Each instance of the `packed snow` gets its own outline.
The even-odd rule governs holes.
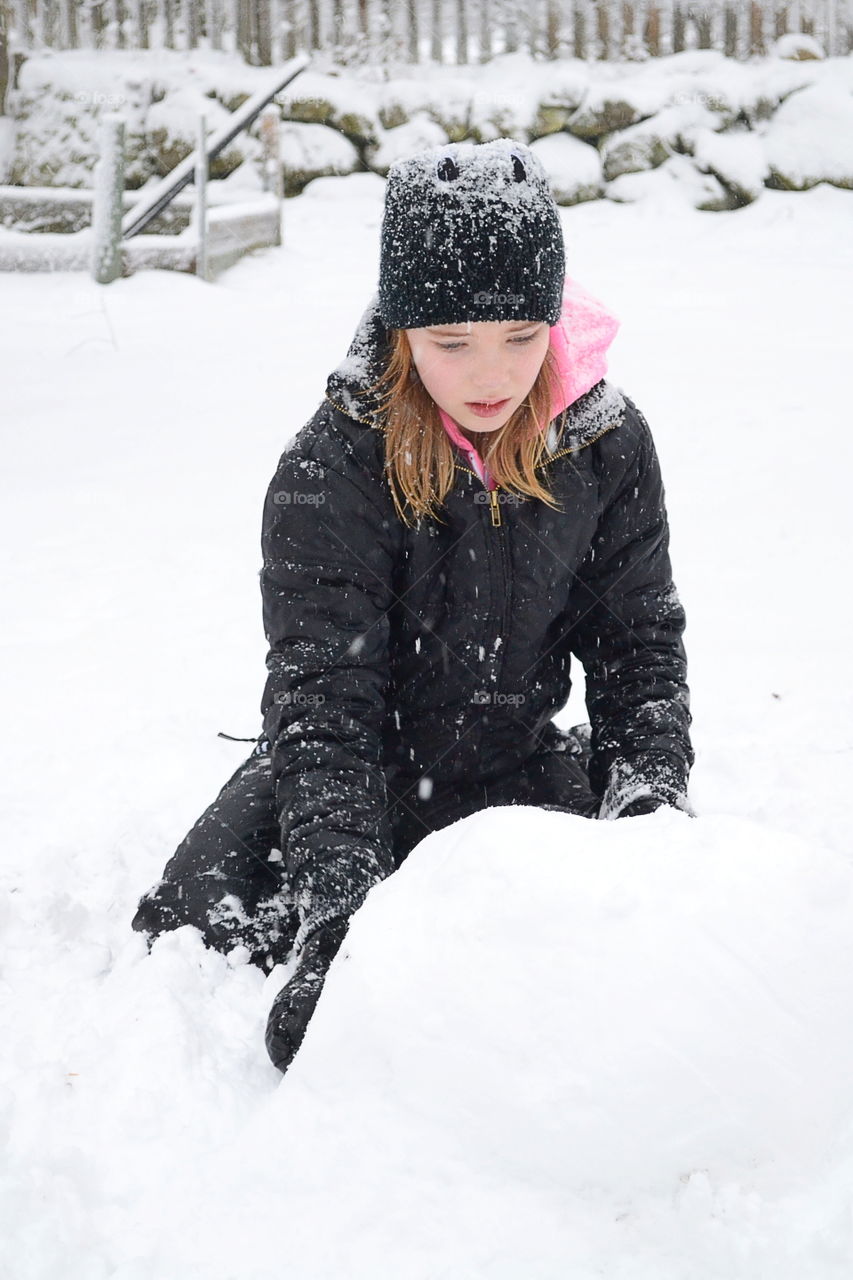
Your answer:
[[[355,915],[298,1058],[282,1079],[262,1044],[266,1014],[284,977],[205,949],[190,926],[158,940],[150,955],[129,924],[139,896],[251,747],[216,735],[256,736],[265,657],[258,583],[262,497],[284,446],[314,410],[375,286],[383,182],[374,175],[320,179],[284,207],[284,246],[252,254],[214,283],[154,270],[99,288],[82,273],[3,276],[4,456],[5,741],[0,922],[0,1232],[3,1275],[30,1280],[241,1280],[354,1278],[584,1280],[848,1280],[853,1259],[853,877],[850,852],[851,611],[845,587],[853,514],[849,498],[849,335],[853,328],[851,193],[823,185],[802,193],[769,191],[738,213],[695,212],[677,176],[633,203],[599,202],[562,210],[570,273],[621,318],[608,373],[649,418],[666,482],[675,580],[685,608],[696,761],[690,786],[697,819],[674,811],[599,823],[536,809],[487,810],[428,837]],[[586,719],[581,673],[561,725]]]

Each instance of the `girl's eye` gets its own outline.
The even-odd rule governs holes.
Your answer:
[[[509,339],[511,345],[524,345],[534,340],[537,335],[533,333],[525,336]],[[439,349],[446,351],[454,351],[462,348],[466,345],[460,341],[455,343],[438,343]]]

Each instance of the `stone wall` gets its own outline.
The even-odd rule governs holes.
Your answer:
[[[505,135],[530,144],[549,172],[557,200],[565,205],[596,199],[635,200],[647,189],[648,175],[659,168],[687,182],[697,208],[731,210],[756,199],[765,188],[805,190],[822,181],[853,190],[853,57],[826,59],[810,38],[786,36],[772,57],[741,64],[712,51],[694,51],[638,64],[601,64],[576,60],[537,63],[526,54],[506,55],[478,68],[417,68],[384,78],[380,70],[307,69],[280,96],[285,194],[296,195],[317,177],[365,172],[385,175],[395,159],[443,142],[486,141]],[[24,66],[10,100],[15,120],[14,144],[0,180],[23,185],[82,187],[91,185],[101,112],[118,110],[127,117],[127,186],[137,188],[171,170],[194,147],[197,115],[204,110],[211,130],[257,88],[264,71],[227,59],[152,56],[150,68],[142,56],[75,54],[34,56]],[[261,149],[256,124],[214,162],[213,177],[235,174],[257,185]]]

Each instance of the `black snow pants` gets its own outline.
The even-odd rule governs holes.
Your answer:
[[[269,741],[261,736],[249,757],[242,763],[188,833],[164,868],[162,877],[141,899],[131,927],[146,934],[150,943],[157,935],[189,923],[199,928],[207,945],[224,952],[240,944],[248,948],[251,962],[266,970],[286,960],[292,949],[299,921],[286,878],[279,825],[276,816]],[[563,731],[551,723],[541,733],[541,747],[519,767],[499,777],[462,783],[434,782],[429,795],[417,778],[388,777],[388,798],[396,868],[426,835],[489,806],[524,805],[553,809],[591,818],[596,816],[600,800],[591,790],[587,771],[589,756],[589,725]]]

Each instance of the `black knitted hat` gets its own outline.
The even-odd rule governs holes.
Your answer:
[[[528,147],[505,137],[485,144],[463,143],[437,146],[394,164],[389,171],[382,224],[379,293],[380,314],[386,328],[414,328],[471,321],[534,320],[556,324],[561,312],[565,267],[564,245],[558,211],[542,164]]]

